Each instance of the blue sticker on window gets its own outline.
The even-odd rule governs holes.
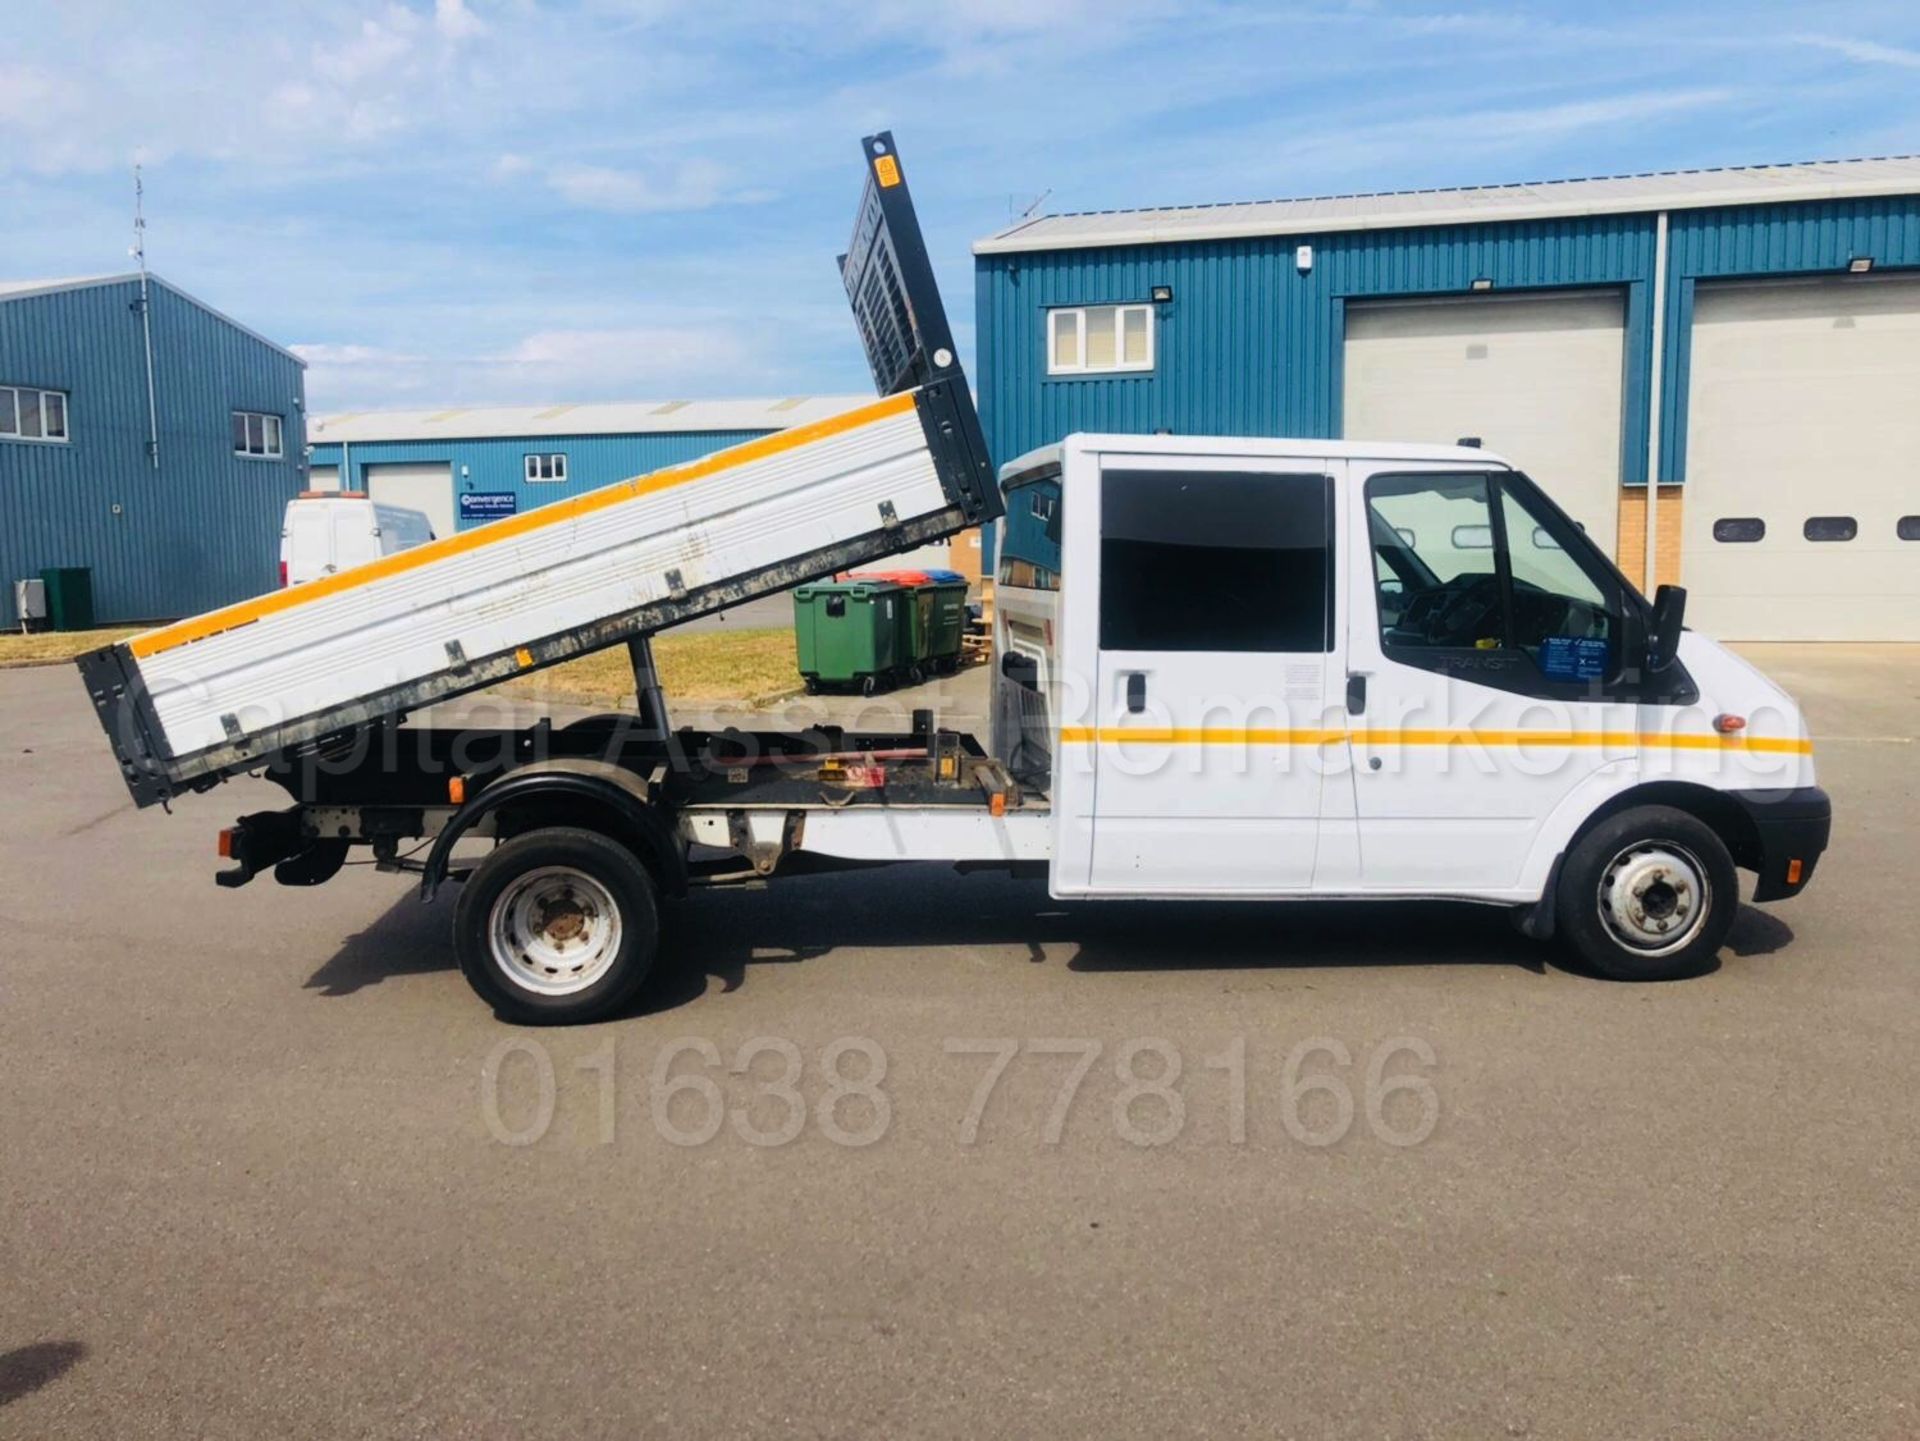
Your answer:
[[[1550,679],[1580,681],[1605,679],[1610,669],[1610,643],[1604,639],[1563,637],[1548,637],[1542,641],[1539,658],[1542,671]]]

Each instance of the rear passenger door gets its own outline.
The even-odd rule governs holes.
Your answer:
[[[1334,670],[1333,483],[1325,470],[1294,461],[1110,455],[1102,458],[1098,489],[1098,652],[1091,686],[1093,726],[1063,736],[1095,749],[1089,890],[1117,894],[1262,893],[1306,888],[1312,883],[1319,830],[1328,689]]]

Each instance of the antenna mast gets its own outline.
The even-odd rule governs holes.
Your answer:
[[[152,467],[158,471],[160,465],[157,424],[157,412],[149,283],[145,248],[144,189],[141,164],[134,165],[135,200],[133,230],[133,243],[130,253],[138,263],[140,290],[137,306],[142,321],[149,417],[149,435],[147,449]]]

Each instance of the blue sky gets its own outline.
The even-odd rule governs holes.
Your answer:
[[[0,279],[125,269],[132,160],[146,163],[152,267],[309,358],[312,409],[858,391],[868,384],[831,264],[851,225],[862,133],[891,126],[910,172],[957,330],[971,352],[971,243],[1044,194],[1050,211],[1183,203],[1920,151],[1920,6],[1911,1],[1575,5],[1161,3],[1157,0],[951,0],[854,6],[663,0],[358,0],[162,5],[66,0],[9,29],[0,62]]]

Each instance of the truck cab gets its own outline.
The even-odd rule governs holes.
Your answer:
[[[1053,806],[1050,888],[1055,896],[1447,897],[1513,906],[1533,932],[1589,931],[1595,963],[1640,975],[1666,971],[1732,917],[1732,864],[1757,871],[1756,899],[1790,896],[1807,883],[1829,824],[1805,720],[1791,696],[1711,639],[1680,628],[1681,591],[1650,604],[1532,480],[1480,447],[1078,434],[1002,467],[1007,513],[996,587],[993,753]],[[1575,862],[1596,904],[1568,903],[1563,877]],[[1581,843],[1599,829],[1620,843],[1597,861]]]

